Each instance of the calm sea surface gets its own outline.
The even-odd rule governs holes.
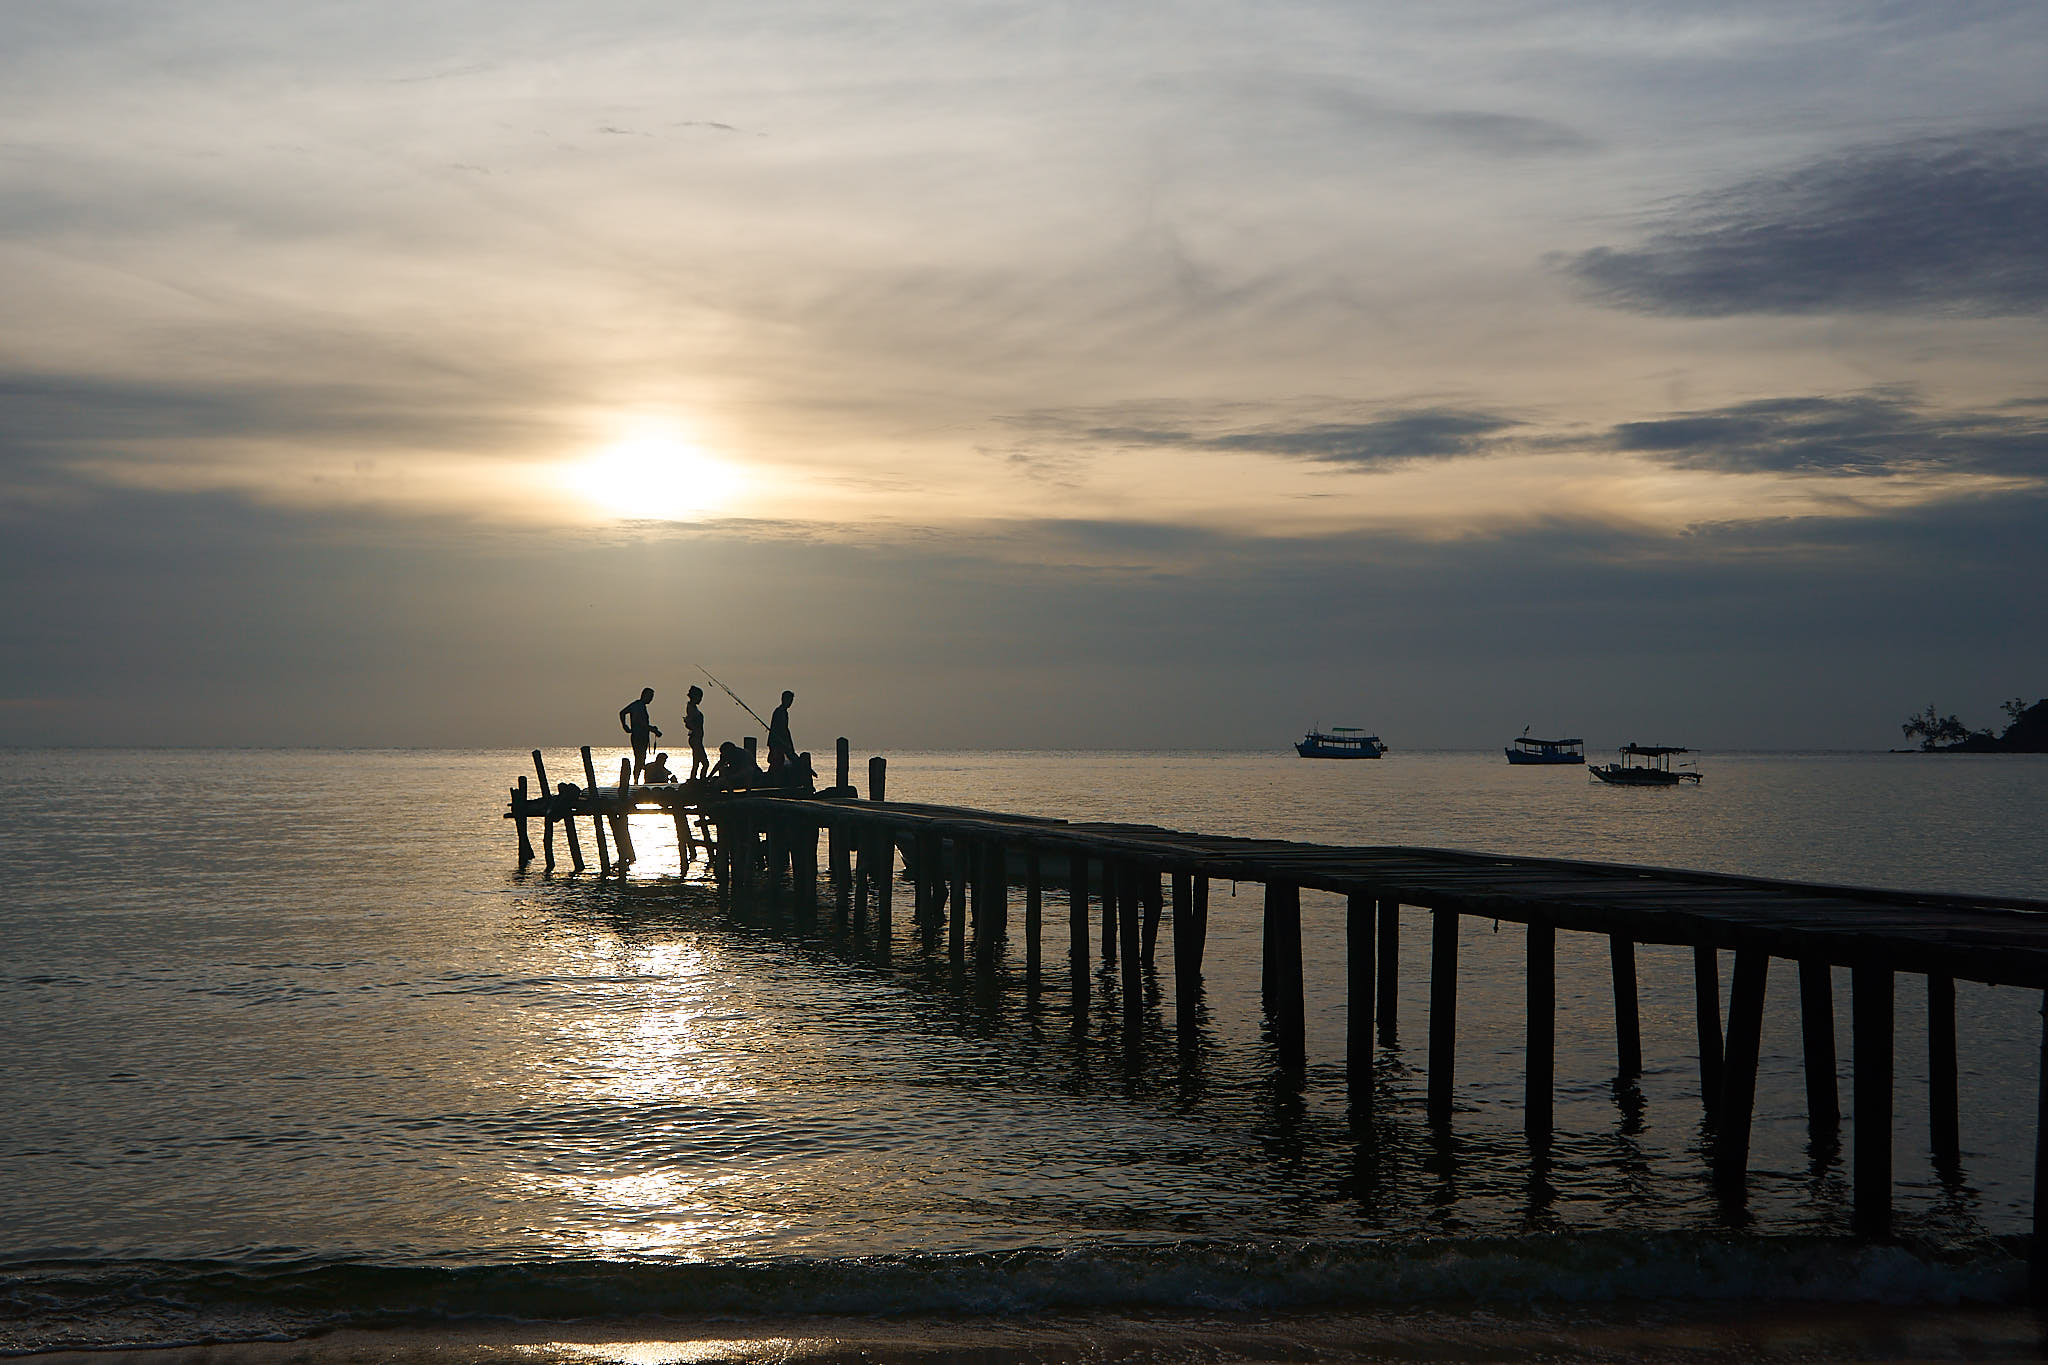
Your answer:
[[[1464,922],[1456,1132],[1434,1143],[1421,1123],[1426,917],[1404,923],[1402,1026],[1370,1132],[1348,1122],[1344,1093],[1341,905],[1306,894],[1310,1073],[1302,1091],[1276,1083],[1258,1009],[1258,888],[1213,887],[1202,1046],[1176,1052],[1165,934],[1143,1068],[1126,1067],[1112,977],[1098,978],[1090,1026],[1077,1037],[1064,989],[1065,896],[1047,898],[1048,990],[1026,991],[1018,941],[995,983],[977,982],[918,944],[902,894],[890,954],[822,917],[815,929],[722,910],[705,866],[683,866],[666,822],[636,821],[640,860],[626,879],[518,870],[503,804],[524,756],[500,751],[9,751],[0,765],[0,1349],[289,1337],[336,1327],[464,1321],[714,1316],[1327,1312],[1472,1304],[1495,1310],[1679,1300],[1944,1303],[2011,1298],[2019,1282],[2012,1248],[2029,1221],[2040,996],[1960,985],[1963,1151],[1960,1169],[1936,1171],[1927,1151],[1920,979],[1901,976],[1895,1164],[1901,1245],[1871,1249],[1847,1240],[1848,1159],[1806,1132],[1793,972],[1773,965],[1746,1228],[1721,1220],[1704,1177],[1689,952],[1641,949],[1646,1072],[1638,1089],[1616,1088],[1604,940],[1560,935],[1558,1147],[1540,1174],[1520,1134],[1522,939],[1517,926]],[[892,797],[1228,833],[1545,854],[1872,885],[2048,897],[2048,759],[1839,755],[1708,755],[1701,787],[1649,792],[1598,787],[1579,769],[1513,769],[1496,752],[1395,754],[1378,763],[1314,763],[1274,754],[892,754]],[[565,750],[547,756],[557,777],[581,767]]]

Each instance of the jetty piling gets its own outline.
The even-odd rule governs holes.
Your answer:
[[[1406,848],[1341,848],[888,802],[884,759],[870,760],[865,801],[850,787],[850,746],[840,743],[836,787],[815,796],[752,791],[705,795],[685,784],[634,786],[625,763],[617,787],[598,787],[591,750],[581,750],[587,787],[551,783],[541,750],[507,793],[521,866],[534,858],[530,821],[541,820],[541,851],[551,871],[558,823],[577,871],[585,866],[575,823],[590,815],[602,866],[622,869],[634,861],[629,817],[657,813],[675,820],[683,870],[692,868],[690,818],[703,820],[721,906],[789,905],[802,924],[816,919],[821,837],[840,914],[887,961],[899,851],[917,928],[928,953],[944,944],[957,969],[973,939],[978,993],[1000,989],[1013,886],[1023,885],[1023,981],[1034,1002],[1044,969],[1044,894],[1065,879],[1069,986],[1074,1030],[1087,1031],[1097,964],[1130,1065],[1143,1065],[1159,925],[1170,906],[1175,1028],[1182,1050],[1197,1046],[1210,883],[1217,878],[1263,885],[1261,995],[1277,1072],[1287,1090],[1308,1087],[1302,892],[1342,898],[1345,1079],[1355,1122],[1370,1117],[1383,1072],[1377,1054],[1396,1045],[1401,907],[1430,913],[1425,1122],[1448,1145],[1455,1111],[1460,931],[1467,917],[1521,923],[1526,936],[1523,1124],[1540,1184],[1555,1126],[1559,933],[1605,935],[1611,968],[1616,1092],[1626,1124],[1642,1122],[1639,943],[1691,950],[1698,1070],[1711,1184],[1735,1218],[1744,1200],[1771,961],[1796,965],[1808,1121],[1818,1144],[1840,1127],[1832,971],[1850,973],[1851,1226],[1860,1237],[1887,1237],[1892,1221],[1897,972],[1925,976],[1930,1154],[1943,1181],[1960,1180],[1962,1118],[1957,1061],[1957,981],[2048,991],[2048,902],[1871,890],[1589,862]],[[2048,1296],[2048,1146],[2037,1138],[2032,1273]],[[1101,906],[1101,958],[1091,965],[1090,899]],[[1733,959],[1724,1022],[1719,954]],[[2048,1133],[2048,1084],[2037,1093],[2042,1133]],[[2040,1045],[2048,1077],[2048,1008]]]
[[[1803,1057],[1810,1130],[1817,1134],[1831,1134],[1839,1128],[1840,1118],[1833,998],[1832,969],[1828,962],[1806,956],[1798,960]]]
[[[1636,944],[1623,934],[1609,934],[1617,1075],[1628,1080],[1639,1077],[1642,1072],[1639,1001],[1636,968]]]
[[[612,866],[602,816],[594,812],[591,818],[594,837],[598,851],[601,872],[608,873]],[[580,754],[589,790],[594,792],[598,785],[590,746],[581,746]],[[621,861],[625,861],[622,848]]]

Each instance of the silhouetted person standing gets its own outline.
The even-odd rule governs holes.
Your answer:
[[[686,733],[693,754],[688,779],[693,780],[708,775],[711,766],[704,744],[704,719],[700,704],[703,694],[701,686],[692,685],[688,690],[685,718]]]
[[[772,772],[794,761],[796,755],[789,724],[789,709],[794,700],[794,692],[786,690],[781,695],[781,704],[772,712],[767,740],[768,754],[768,768]]]
[[[661,729],[652,725],[647,707],[655,695],[653,687],[644,687],[638,699],[621,708],[619,716],[623,730],[629,735],[633,751],[633,778],[638,782],[644,772],[652,737],[661,737]]]

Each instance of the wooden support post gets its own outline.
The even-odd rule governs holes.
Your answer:
[[[534,860],[535,852],[529,836],[527,807],[528,801],[528,781],[522,774],[511,793],[513,813],[517,836],[519,862],[523,864]]]
[[[1163,907],[1161,880],[1157,869],[1148,869],[1140,882],[1143,922],[1141,949],[1144,964],[1149,967],[1153,964]]]
[[[1525,1120],[1525,1135],[1533,1147],[1546,1148],[1552,1139],[1555,1061],[1555,925],[1532,920],[1526,927]]]
[[[836,820],[826,824],[826,832],[829,874],[837,889],[836,893],[843,913],[851,876],[850,844],[845,827]]]
[[[543,825],[543,839],[546,870],[552,871],[556,864],[554,852],[555,816],[555,792],[549,782],[541,750],[535,749],[530,752],[537,779],[537,789],[544,804],[542,813]]]
[[[1365,894],[1353,893],[1346,898],[1346,947],[1347,951],[1346,1016],[1347,1075],[1354,1113],[1363,1113],[1371,1105],[1374,1074],[1373,1018],[1375,1013],[1376,959],[1375,901]]]
[[[868,800],[872,803],[882,803],[885,799],[887,762],[883,756],[874,756],[869,759],[868,782]]]
[[[826,825],[830,874],[833,886],[835,914],[842,922],[849,916],[854,891],[854,872],[852,856],[856,841],[851,827],[835,818]]]
[[[878,855],[874,884],[876,936],[880,955],[887,961],[893,934],[893,890],[895,882],[896,847],[893,833],[885,828],[876,839]]]
[[[1206,875],[1197,874],[1192,878],[1191,893],[1191,924],[1190,977],[1199,990],[1205,953],[1210,891],[1210,882]]]
[[[953,842],[953,855],[951,863],[950,912],[950,953],[956,957],[964,955],[967,937],[967,893],[970,847],[964,838],[955,835]]]
[[[1618,1076],[1631,1079],[1641,1075],[1642,1066],[1635,943],[1622,934],[1610,934],[1610,948]]]
[[[856,929],[863,927],[867,919],[871,880],[871,848],[874,841],[864,829],[855,826],[848,831],[854,857],[852,879],[852,922]]]
[[[988,841],[983,844],[983,879],[989,896],[984,926],[992,948],[1007,939],[1008,929],[1009,888],[1007,865],[1008,848],[1000,842]]]
[[[941,836],[926,829],[915,834],[915,845],[918,850],[917,888],[918,894],[917,921],[927,933],[934,931],[942,921],[942,908],[946,874],[943,865],[943,848]]]
[[[985,848],[978,840],[961,840],[964,852],[969,937],[979,947],[986,947],[986,923],[988,912],[988,888],[984,862]]]
[[[1116,888],[1117,918],[1122,959],[1122,1011],[1127,1049],[1136,1050],[1141,1038],[1143,1002],[1143,990],[1140,936],[1140,877],[1135,865],[1125,864],[1117,867],[1114,882]]]
[[[1929,973],[1927,984],[1930,1149],[1937,1168],[1953,1171],[1960,1161],[1960,1148],[1955,1007],[1955,985],[1953,977]]]
[[[632,864],[637,858],[630,831],[630,760],[622,758],[620,763],[619,794],[619,813],[611,820],[621,864]],[[683,865],[687,868],[687,855]]]
[[[1040,984],[1041,970],[1042,882],[1040,849],[1034,845],[1025,850],[1026,981],[1029,988],[1035,991]]]
[[[1070,846],[1067,852],[1070,901],[1069,962],[1074,1024],[1077,1029],[1084,1026],[1087,1000],[1089,996],[1089,941],[1088,908],[1089,860],[1084,850]]]
[[[752,897],[754,887],[754,832],[751,823],[743,816],[733,814],[726,817],[720,826],[720,844],[726,858],[735,902]]]
[[[1266,947],[1269,960],[1267,973],[1272,983],[1270,1010],[1279,1064],[1286,1075],[1297,1078],[1305,1069],[1305,1019],[1299,888],[1291,883],[1268,883],[1265,894]]]
[[[1276,1007],[1276,993],[1279,976],[1276,966],[1276,959],[1279,953],[1275,920],[1270,911],[1270,893],[1267,898],[1267,907],[1261,914],[1261,991],[1260,998],[1262,1012],[1270,1018]]]
[[[1183,871],[1172,874],[1172,936],[1174,959],[1176,1030],[1184,1046],[1194,1040],[1200,990],[1200,967],[1194,946],[1195,932],[1193,898],[1193,877]]]
[[[770,904],[781,906],[789,883],[786,879],[790,855],[786,834],[775,811],[749,818],[749,829],[758,835],[758,842],[750,842],[749,851],[757,870],[757,893]]]
[[[1106,857],[1102,860],[1101,929],[1101,960],[1105,967],[1113,968],[1117,965],[1119,892],[1120,866],[1112,859]]]
[[[604,816],[596,809],[601,797],[598,788],[590,746],[581,746],[580,754],[587,781],[589,796],[593,807],[591,816],[593,830],[598,850],[601,873],[608,873],[611,865],[608,843],[604,827]]]
[[[1857,964],[1852,969],[1853,1130],[1852,1230],[1865,1238],[1888,1236],[1891,1220],[1894,1018],[1893,972],[1887,964]]]
[[[851,784],[850,775],[850,744],[847,737],[841,736],[836,741],[835,786],[842,789],[849,788]]]
[[[799,914],[806,921],[814,920],[817,909],[818,877],[818,845],[819,831],[809,815],[800,815],[788,824],[786,836],[790,845],[792,879],[795,883],[796,907]]]
[[[1377,1018],[1381,1046],[1393,1047],[1397,1040],[1397,1009],[1400,902],[1393,900],[1381,900],[1378,905],[1377,918],[1378,945],[1377,958],[1378,982],[1376,992]]]
[[[938,886],[937,853],[934,847],[935,836],[926,831],[921,830],[912,834],[910,843],[916,854],[916,867],[913,879],[915,901],[913,919],[921,928],[929,933],[937,918]]]
[[[1455,1060],[1457,963],[1460,914],[1455,909],[1437,908],[1432,911],[1432,933],[1426,1111],[1428,1123],[1439,1128],[1448,1127],[1451,1118]]]
[[[1810,1129],[1816,1132],[1832,1132],[1838,1128],[1841,1118],[1837,1082],[1837,1064],[1831,968],[1827,962],[1803,958],[1798,963],[1805,1076]]]
[[[1694,949],[1696,1022],[1702,1103],[1709,1120],[1713,1119],[1721,1088],[1723,1048],[1717,950],[1712,947],[1695,945]]]
[[[558,784],[557,793],[560,818],[567,840],[572,862],[572,871],[582,871],[586,866],[574,817],[573,810],[579,796],[573,783]]]
[[[2036,1303],[2048,1298],[2048,993],[2044,993],[2042,1016],[2043,1025],[2037,1081],[2037,1110],[2036,1147],[2034,1163],[2033,1222],[2029,1253],[2030,1287]]]
[[[1715,1185],[1722,1198],[1735,1204],[1744,1197],[1769,959],[1767,953],[1754,949],[1739,949],[1735,954],[1722,1073],[1722,1090],[1717,1102],[1713,1165]]]

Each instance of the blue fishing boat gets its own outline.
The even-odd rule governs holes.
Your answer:
[[[1506,750],[1507,761],[1512,765],[1584,765],[1583,740],[1578,738],[1558,739],[1531,738],[1527,727],[1522,735],[1516,738]]]
[[[1335,727],[1329,732],[1312,730],[1295,747],[1298,755],[1304,758],[1359,759],[1378,759],[1388,751],[1388,747],[1375,735],[1367,734],[1355,727]]]

